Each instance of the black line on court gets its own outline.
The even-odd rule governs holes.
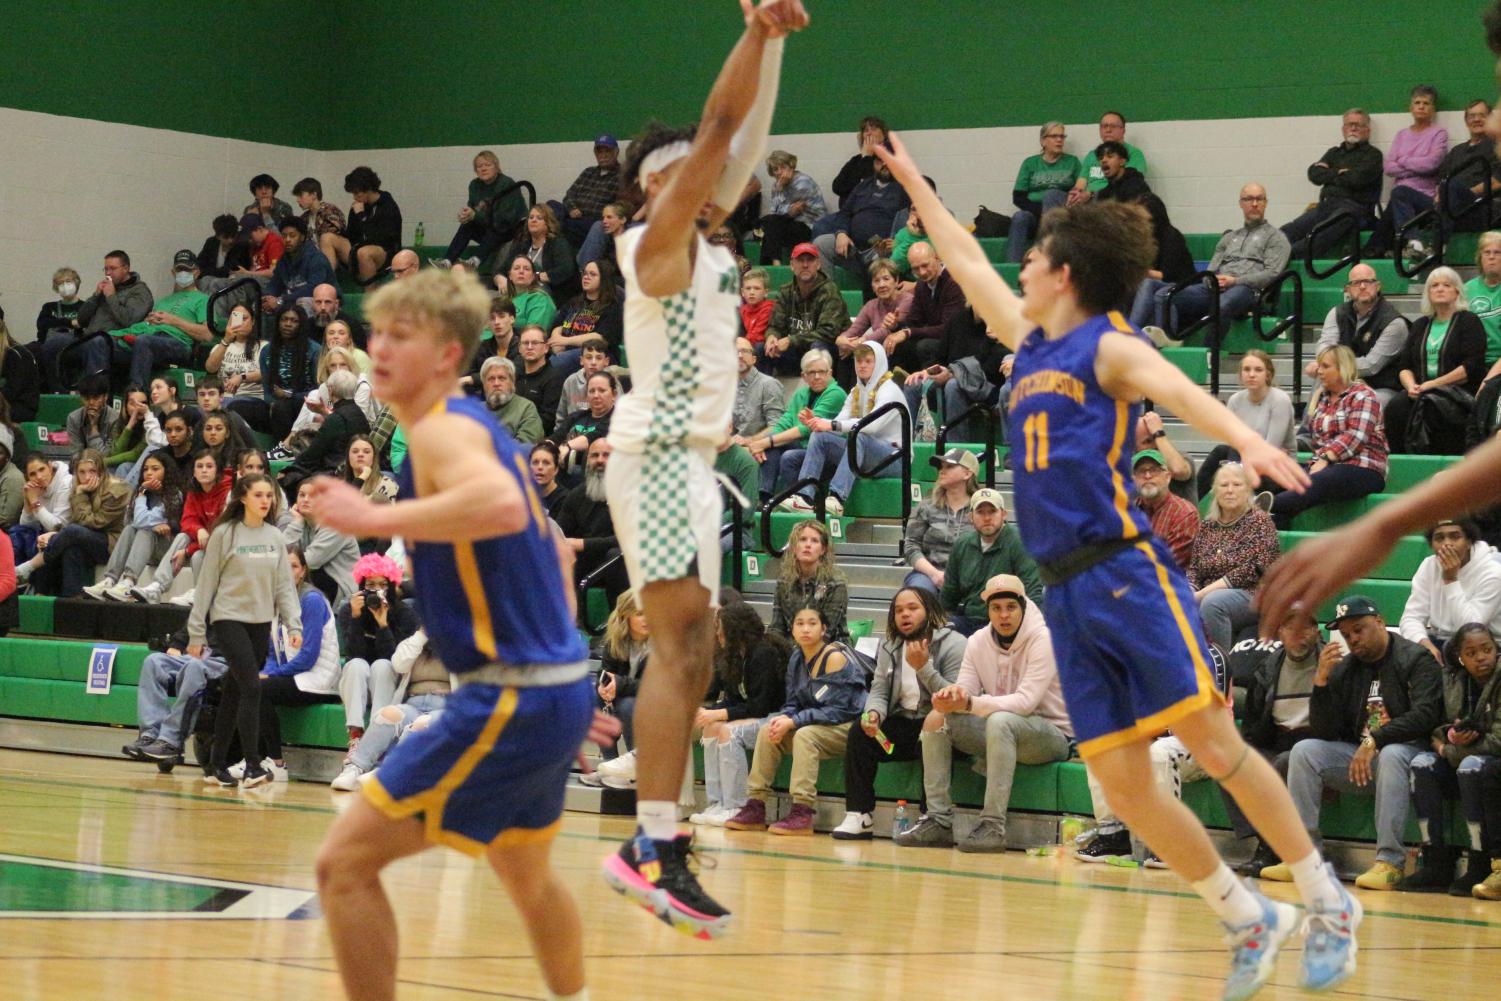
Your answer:
[[[517,1001],[545,1001],[544,997],[539,995],[513,993],[495,990],[457,986],[397,976],[396,984],[414,987],[423,987],[491,998],[495,997],[513,999]],[[272,959],[261,957],[248,957],[254,962],[322,973],[338,976],[338,970],[303,962],[280,959]]]

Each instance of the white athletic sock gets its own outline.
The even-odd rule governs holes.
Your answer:
[[[1300,895],[1308,907],[1328,910],[1339,909],[1343,903],[1343,891],[1317,850],[1301,860],[1287,863]]]
[[[677,804],[671,801],[648,801],[638,800],[637,809],[638,824],[649,839],[660,841],[672,841],[677,833]]]
[[[1262,907],[1242,882],[1238,880],[1225,864],[1221,861],[1214,872],[1204,879],[1192,883],[1192,887],[1209,905],[1224,923],[1231,926],[1243,925],[1261,919],[1263,912]]]
[[[585,987],[574,993],[566,995],[557,994],[550,991],[548,993],[548,998],[552,1001],[589,1001],[588,989]]]

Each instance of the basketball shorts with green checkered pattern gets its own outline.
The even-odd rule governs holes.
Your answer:
[[[649,583],[695,577],[716,597],[720,586],[721,550],[719,540],[722,511],[720,492],[713,471],[713,452],[681,446],[648,445],[643,453],[612,451],[605,473],[606,494],[616,534],[633,587],[639,589]]]

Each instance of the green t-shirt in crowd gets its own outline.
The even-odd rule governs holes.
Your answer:
[[[1439,376],[1440,355],[1442,346],[1449,329],[1450,321],[1446,320],[1441,321],[1436,319],[1431,323],[1427,337],[1426,346],[1426,378],[1431,380]]]
[[[912,246],[919,242],[932,243],[927,235],[917,235],[908,226],[904,226],[893,239],[893,247],[890,259],[904,276],[910,274],[910,266],[908,260],[908,254]]]
[[[1108,183],[1100,167],[1095,153],[1092,149],[1082,160],[1081,172],[1087,177],[1086,190],[1092,193],[1096,193],[1103,189]],[[1139,149],[1128,143],[1124,143],[1129,153],[1126,166],[1137,169],[1145,176],[1147,173],[1147,164],[1144,156]]]
[[[156,301],[152,311],[165,312],[196,324],[205,324],[207,315],[208,295],[193,288],[174,292],[166,297]],[[167,334],[191,348],[195,342],[187,333],[170,324],[152,324],[143,320],[129,326],[111,331],[111,335],[117,337],[131,336],[140,337],[156,334]]]
[[[1063,153],[1056,162],[1049,164],[1040,153],[1024,160],[1019,171],[1013,190],[1026,193],[1029,201],[1040,204],[1049,190],[1068,190],[1073,186],[1082,170],[1080,160],[1071,154]]]
[[[1487,285],[1482,277],[1477,276],[1464,284],[1464,292],[1469,304],[1468,308],[1481,319],[1486,334],[1485,362],[1488,368],[1501,358],[1501,285]]]

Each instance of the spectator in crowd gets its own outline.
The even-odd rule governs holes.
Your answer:
[[[1275,378],[1275,362],[1268,353],[1258,348],[1249,350],[1242,356],[1239,372],[1240,389],[1227,401],[1228,408],[1265,440],[1278,445],[1291,454],[1295,450],[1297,421],[1291,397],[1283,390],[1272,383]],[[1197,476],[1197,494],[1204,497],[1210,492],[1218,469],[1224,461],[1239,461],[1239,453],[1227,445],[1220,444],[1213,448],[1200,466]]]
[[[251,264],[249,243],[240,238],[238,218],[229,214],[221,214],[212,220],[212,235],[207,238],[196,257],[200,273],[200,286],[206,286],[208,279],[227,279],[232,273],[242,270],[249,270]]]
[[[1477,275],[1466,282],[1462,291],[1470,311],[1481,319],[1486,335],[1485,362],[1487,368],[1487,380],[1493,374],[1492,369],[1501,358],[1501,230],[1482,233],[1478,239],[1476,255]]]
[[[390,259],[390,274],[393,281],[399,281],[417,274],[422,266],[421,258],[412,249],[404,248],[397,251]]]
[[[989,581],[997,575],[1014,575],[1024,583],[1027,597],[1041,608],[1042,584],[1036,562],[1025,552],[1017,529],[1007,524],[1007,513],[1003,497],[997,489],[983,488],[974,492],[971,498],[971,531],[962,532],[954,541],[945,570],[941,596],[952,627],[967,637],[982,628],[988,619],[987,603],[982,595]]]
[[[325,257],[331,273],[339,266],[334,240],[345,235],[347,223],[343,211],[333,204],[323,201],[323,191],[320,180],[307,176],[298,182],[291,191],[303,211],[300,217],[308,243]]]
[[[579,369],[562,380],[555,416],[555,429],[572,414],[589,406],[587,390],[589,381],[596,375],[606,371],[610,360],[608,343],[600,336],[592,335],[581,344],[579,359]],[[560,372],[563,366],[554,365]]]
[[[1245,691],[1241,732],[1247,743],[1270,761],[1285,781],[1291,751],[1299,740],[1311,736],[1309,704],[1316,670],[1325,646],[1318,624],[1308,612],[1299,612],[1283,622],[1270,644],[1252,638],[1236,645],[1228,659],[1232,677],[1243,683]],[[1250,858],[1235,868],[1243,876],[1258,876],[1262,870],[1281,862],[1275,851],[1258,835],[1235,800],[1221,786],[1220,797],[1237,839],[1257,838]]]
[[[1342,244],[1351,238],[1351,232],[1370,228],[1375,222],[1375,209],[1382,192],[1383,153],[1370,144],[1370,115],[1362,109],[1352,108],[1342,116],[1342,143],[1331,148],[1307,169],[1308,182],[1321,187],[1317,204],[1281,228],[1291,244],[1293,255],[1301,259],[1307,252],[1306,243],[1316,225],[1338,216],[1346,217],[1349,224],[1334,224],[1323,230],[1313,244],[1314,257],[1321,256],[1337,243]]]
[[[536,443],[530,452],[529,465],[533,484],[544,507],[551,517],[558,504],[569,491],[556,482],[560,468],[558,447],[545,439]]]
[[[357,540],[318,524],[312,515],[310,495],[313,481],[309,478],[300,481],[296,493],[296,501],[282,530],[284,541],[290,545],[298,545],[303,553],[312,583],[320,589],[333,605],[349,600],[357,589],[353,572],[360,555]]]
[[[1065,707],[1048,629],[1041,608],[1030,602],[1020,577],[1004,573],[988,580],[982,591],[989,627],[972,633],[964,648],[958,678],[935,693],[921,733],[926,813],[914,827],[893,837],[901,847],[953,847],[952,755],[955,748],[984,761],[985,795],[978,821],[957,847],[962,852],[997,853],[1006,850],[1006,816],[1017,763],[1038,764],[1067,760],[1073,749],[1073,731]]]
[[[204,549],[214,524],[227,505],[232,484],[230,474],[213,450],[205,448],[193,452],[191,477],[184,488],[179,521],[180,530],[156,562],[156,569],[150,581],[139,584],[126,592],[129,598],[149,604],[157,604],[171,587],[176,576],[187,566],[191,567],[195,582],[201,573]],[[176,604],[191,605],[193,597],[191,591],[173,600]]]
[[[334,284],[326,283],[314,287],[311,301],[312,311],[309,317],[311,324],[310,334],[314,340],[324,344],[326,340],[328,327],[337,321],[346,324],[352,339],[352,346],[357,348],[365,342],[365,332],[360,319],[345,310],[340,293]],[[361,350],[362,365],[368,370],[368,356]]]
[[[240,238],[250,248],[251,260],[248,267],[232,272],[228,279],[233,280],[248,276],[255,278],[260,286],[264,289],[285,251],[285,245],[278,231],[260,214],[247,214],[240,221]],[[215,290],[225,288],[231,281],[226,280],[211,283],[210,287]]]
[[[1439,222],[1446,235],[1456,231],[1477,232],[1484,228],[1485,216],[1483,199],[1476,201],[1486,194],[1488,176],[1491,180],[1492,202],[1501,176],[1501,166],[1494,149],[1494,142],[1486,135],[1486,123],[1492,110],[1490,104],[1482,99],[1475,99],[1464,110],[1464,121],[1468,134],[1465,140],[1450,149],[1439,164],[1434,202],[1439,211]]]
[[[460,378],[460,384],[467,389],[475,385],[484,362],[492,358],[506,358],[514,363],[522,361],[515,326],[515,307],[507,297],[497,294],[491,297],[490,318],[489,326],[482,332],[478,348],[470,364],[469,373]]]
[[[419,627],[413,634],[398,644],[391,658],[391,669],[398,679],[390,704],[372,713],[369,728],[362,731],[341,771],[329,785],[336,791],[354,791],[359,788],[361,776],[373,770],[392,746],[409,733],[419,733],[438,718],[452,690],[451,680],[447,669],[433,652],[426,633]]]
[[[138,736],[133,742],[122,747],[122,753],[135,761],[178,762],[182,757],[186,734],[191,733],[201,705],[201,695],[208,682],[222,677],[227,669],[224,658],[207,645],[197,657],[187,656],[188,636],[185,628],[172,634],[164,651],[147,653],[142,664],[137,692]]]
[[[526,212],[525,200],[514,181],[503,173],[497,156],[489,149],[475,155],[472,166],[475,177],[469,182],[466,203],[457,213],[459,226],[439,266],[460,260],[471,243],[479,245],[475,255],[464,259],[475,270],[505,243],[512,239]]]
[[[1098,146],[1085,156],[1081,164],[1080,173],[1068,195],[1067,204],[1071,206],[1087,201],[1096,196],[1106,187],[1108,180],[1100,164]],[[1118,143],[1126,149],[1126,166],[1136,171],[1144,177],[1148,169],[1145,157],[1139,149],[1125,141],[1126,121],[1120,112],[1108,111],[1101,116],[1098,128],[1100,143]]]
[[[322,342],[324,351],[329,352],[340,350],[347,352],[353,370],[368,386],[368,377],[371,367],[369,355],[355,345],[351,325],[344,318],[338,318],[329,323],[322,333]],[[374,410],[374,406],[361,399],[361,405],[369,412]],[[310,334],[316,334],[316,324],[310,330]]]
[[[770,374],[788,374],[800,361],[803,354],[813,346],[832,352],[838,337],[850,324],[848,308],[830,272],[820,269],[820,250],[815,244],[803,242],[792,249],[792,280],[779,291],[762,348],[762,369]]]
[[[159,454],[174,472],[179,482],[185,482],[192,474],[192,456],[194,452],[194,433],[185,409],[181,408],[160,420],[160,427],[167,444],[147,454]]]
[[[859,152],[844,163],[832,184],[832,189],[839,201],[840,208],[844,207],[845,201],[861,182],[873,176],[877,161],[874,152],[874,148],[887,142],[888,128],[884,120],[876,116],[865,116],[861,121],[856,135]]]
[[[971,527],[970,502],[977,489],[978,460],[973,452],[960,448],[953,448],[931,460],[938,469],[938,476],[928,499],[919,504],[906,523],[902,548],[903,558],[910,568],[902,587],[926,589],[936,595],[940,594],[945,580],[945,568],[957,536]]]
[[[69,413],[65,422],[69,446],[74,451],[88,448],[104,452],[110,449],[113,438],[112,433],[119,414],[109,403],[108,382],[104,375],[94,375],[81,382],[78,388],[81,399],[81,406]]]
[[[739,812],[724,823],[727,830],[766,831],[783,836],[811,836],[816,814],[818,765],[821,760],[844,757],[851,724],[861,711],[865,695],[865,675],[858,656],[842,641],[834,638],[818,606],[799,607],[792,621],[792,637],[796,646],[787,669],[785,699],[779,711],[768,717],[758,731],[748,782],[748,798]],[[792,756],[791,811],[785,818],[768,826],[766,806],[781,759],[790,749]]]
[[[249,444],[246,440],[237,436],[230,426],[229,416],[222,411],[204,416],[199,428],[199,439],[203,446],[212,451],[224,466],[228,466],[232,461],[232,456]]]
[[[22,501],[18,519],[8,522],[8,535],[12,544],[13,565],[30,559],[37,551],[36,539],[42,534],[59,531],[71,518],[72,475],[66,462],[49,460],[39,453],[32,453],[24,461],[24,484],[21,491]],[[7,486],[0,483],[0,500],[6,496]],[[0,477],[14,483],[15,472]],[[5,466],[7,472],[16,465],[7,459]]]
[[[1194,504],[1198,503],[1197,479],[1193,460],[1176,447],[1164,426],[1161,416],[1154,411],[1145,411],[1136,426],[1137,451],[1154,450],[1161,453],[1169,474],[1169,488],[1172,493]]]
[[[300,299],[312,299],[314,290],[321,285],[331,285],[336,281],[334,268],[327,259],[309,240],[305,224],[300,218],[292,217],[283,221],[279,230],[285,249],[265,287],[267,292],[263,298],[263,309],[269,313],[286,304],[298,304]]]
[[[1355,356],[1357,377],[1375,392],[1384,409],[1401,390],[1398,374],[1402,366],[1409,335],[1409,322],[1382,293],[1381,283],[1370,264],[1358,263],[1350,269],[1345,289],[1347,299],[1327,313],[1317,346],[1319,351],[1339,345],[1347,346]],[[1315,379],[1319,371],[1316,358],[1305,365],[1305,375]],[[1501,269],[1501,249],[1497,250],[1497,265]]]
[[[321,349],[308,335],[308,322],[304,313],[294,305],[279,309],[273,322],[271,339],[262,349],[258,359],[263,397],[267,410],[270,433],[279,440],[285,439],[302,408],[307,394],[317,386],[317,367]]]
[[[707,809],[689,818],[691,823],[721,827],[744,807],[747,797],[748,759],[763,721],[782,705],[785,693],[785,674],[794,649],[788,639],[768,630],[755,609],[743,600],[725,600],[734,591],[722,591],[718,620],[714,676],[709,696],[695,717],[694,728],[701,732]]]
[[[918,243],[931,244],[931,240],[927,234],[915,207],[909,207],[906,224],[893,236],[889,260],[894,264],[903,279],[910,274],[909,252],[912,246]],[[878,257],[877,261],[884,259]]]
[[[508,261],[505,286],[509,289],[509,296],[516,310],[516,324],[521,329],[534,324],[550,332],[557,312],[553,298],[543,286],[530,257],[523,253],[512,257],[502,257]]]
[[[603,763],[597,772],[600,782],[613,788],[633,788],[635,779],[634,711],[643,673],[652,649],[649,624],[634,591],[629,588],[618,596],[606,623],[603,640],[600,647],[601,669],[596,685],[597,706],[620,721],[621,731],[619,741],[601,748]],[[620,750],[622,743],[626,749],[623,755]]]
[[[166,440],[155,415],[150,408],[145,391],[131,385],[125,391],[121,410],[107,437],[109,444],[106,462],[109,469],[134,487],[139,481],[139,461],[149,446],[155,448],[165,444]]]
[[[161,456],[152,454],[142,462],[140,483],[129,503],[121,532],[113,544],[104,574],[97,583],[81,589],[86,597],[124,602],[131,600],[131,593],[148,565],[159,563],[165,556],[172,539],[178,532],[183,506],[183,495]]]
[[[973,405],[982,404],[992,418],[996,418],[997,442],[1004,443],[1004,428],[998,417],[1001,389],[1009,375],[1011,355],[1004,345],[987,335],[987,324],[967,305],[946,322],[940,337],[935,363],[906,377],[904,390],[910,411],[920,418],[920,400],[926,394],[935,425],[942,418],[948,429],[946,441],[983,440],[983,435],[976,433],[969,417],[963,416]],[[938,405],[939,391],[942,399],[941,411]]]
[[[848,616],[848,589],[845,577],[835,564],[832,539],[825,524],[814,519],[806,519],[795,524],[789,533],[786,549],[781,559],[779,577],[774,598],[770,631],[794,641],[793,624],[797,611],[805,607],[817,607],[830,641],[849,642]]]
[[[588,446],[584,481],[580,487],[570,490],[553,508],[551,512],[574,556],[574,580],[579,581],[601,567],[618,549],[612,520],[605,496],[604,479],[610,452],[607,440],[601,436]],[[617,596],[626,589],[621,582],[622,573],[602,582],[608,593]]]
[[[871,263],[868,272],[874,296],[864,304],[851,324],[836,340],[839,355],[842,359],[849,356],[856,344],[862,341],[883,342],[890,333],[902,328],[911,312],[913,304],[913,293],[904,286],[898,266],[890,259],[881,258]]]
[[[821,267],[832,281],[836,264],[861,274],[876,259],[887,254],[876,251],[896,230],[899,220],[904,220],[911,202],[900,184],[894,182],[885,164],[875,159],[870,175],[859,181],[847,195],[841,195],[840,209],[819,220],[814,242],[821,255]],[[839,180],[835,181],[835,189],[838,194]]]
[[[864,840],[872,838],[877,770],[881,761],[916,761],[925,754],[925,742],[920,741],[926,718],[934,711],[934,698],[959,680],[966,647],[964,637],[950,629],[937,594],[931,590],[905,587],[898,590],[889,605],[885,636],[878,645],[874,677],[856,726],[850,728],[844,762],[846,816],[831,834],[838,840]]]
[[[1273,494],[1271,514],[1280,531],[1291,527],[1296,516],[1309,508],[1336,501],[1357,499],[1380,491],[1385,485],[1388,462],[1388,446],[1382,426],[1380,402],[1375,393],[1359,379],[1354,353],[1344,345],[1322,348],[1317,355],[1319,387],[1309,405],[1307,423],[1310,428],[1313,460],[1307,468],[1313,483],[1301,494],[1283,490]]]
[[[365,416],[367,422],[371,422],[379,416],[379,406],[374,399],[368,376],[359,371],[353,350],[340,346],[325,345],[318,357],[317,370],[318,385],[305,396],[303,406],[293,424],[289,434],[272,452],[270,457],[274,460],[293,458],[305,448],[308,436],[315,432],[332,412],[335,402],[328,385],[330,377],[337,372],[346,372],[355,377],[353,395],[349,396]],[[244,428],[240,428],[241,436],[248,438]],[[343,338],[341,332],[335,338]],[[330,329],[337,331],[338,325]]]
[[[1399,624],[1400,635],[1424,647],[1440,664],[1444,663],[1443,646],[1467,623],[1479,623],[1493,631],[1501,627],[1501,565],[1493,548],[1480,538],[1477,524],[1468,520],[1440,521],[1428,530],[1427,539],[1433,554],[1422,561],[1415,575]]]
[[[614,375],[606,371],[598,371],[587,379],[585,406],[559,421],[549,439],[558,445],[565,470],[573,456],[582,456],[589,452],[593,443],[607,436],[619,390],[619,384]]]
[[[1464,452],[1466,429],[1474,397],[1485,374],[1486,331],[1479,317],[1469,311],[1461,277],[1450,267],[1439,267],[1430,271],[1425,281],[1421,307],[1423,314],[1413,323],[1398,378],[1404,390],[1385,405],[1385,434],[1393,452],[1444,455],[1457,455]],[[1449,387],[1464,391],[1457,398]]]
[[[25,476],[22,469],[14,462],[14,433],[8,428],[0,427],[0,527],[8,531],[17,525],[23,509],[25,489]]]
[[[484,388],[486,404],[502,425],[506,427],[517,440],[529,444],[534,444],[543,438],[542,422],[534,403],[516,394],[515,364],[508,358],[492,357],[487,359],[481,369],[480,380]]]
[[[761,434],[780,420],[786,409],[786,397],[784,388],[779,380],[758,370],[756,366],[756,354],[752,342],[745,337],[737,337],[736,344],[739,372],[732,423],[736,443],[741,445]]]
[[[275,196],[279,190],[279,184],[272,175],[261,173],[252,178],[248,185],[254,200],[242,209],[242,215],[255,214],[264,217],[270,227],[278,228],[283,220],[294,217],[293,210],[290,205]]]
[[[831,418],[841,412],[846,399],[846,392],[832,380],[833,366],[831,354],[820,348],[813,348],[803,354],[800,364],[803,382],[794,391],[780,419],[761,435],[750,437],[744,444],[761,467],[760,499],[763,504],[777,494],[782,485],[793,483],[806,451],[804,443],[811,433],[801,416],[806,411],[818,417]]]
[[[798,158],[793,154],[777,149],[767,156],[766,168],[773,181],[769,212],[759,220],[758,226],[763,232],[759,264],[780,265],[795,245],[811,241],[813,224],[828,212],[819,184],[806,174],[797,170]]]
[[[401,692],[412,679],[395,671],[394,658],[399,645],[417,632],[420,626],[414,609],[397,594],[403,579],[402,566],[383,554],[367,554],[352,564],[350,572],[354,587],[347,601],[339,602],[334,619],[346,661],[338,682],[338,691],[345,710],[351,751],[356,749],[369,720],[387,706],[401,703]]]
[[[603,208],[617,198],[620,187],[619,144],[614,136],[605,134],[596,138],[593,150],[595,165],[584,169],[567,190],[561,202],[548,202],[547,206],[555,219],[563,220],[562,228],[569,242],[577,246],[583,242],[593,222],[600,219]]]
[[[301,707],[339,701],[340,647],[333,611],[324,595],[306,579],[307,568],[298,547],[287,546],[287,557],[298,599],[304,636],[300,646],[291,645],[289,632],[281,621],[273,620],[269,651],[260,676],[262,716],[261,741],[264,757],[261,763],[268,771],[285,776],[281,729],[276,707]]]
[[[351,437],[344,459],[339,468],[338,475],[346,481],[359,488],[363,495],[378,502],[390,502],[396,499],[399,487],[394,478],[380,469],[374,444],[367,434],[359,434]],[[362,539],[361,546],[362,555],[372,550],[366,549],[366,542]]]
[[[144,320],[154,305],[154,298],[148,286],[130,267],[129,254],[117,249],[104,257],[104,275],[91,296],[80,305],[70,330],[52,330],[39,350],[44,382],[51,391],[65,391],[72,382],[65,384],[59,368],[60,355],[84,336],[123,328]]]
[[[106,561],[124,526],[130,490],[125,483],[109,474],[103,454],[96,449],[87,448],[79,452],[73,463],[73,490],[68,523],[56,531],[38,536],[38,554],[16,567],[17,585],[21,586],[30,581],[35,592],[64,598],[78,595],[96,566]]]
[[[930,244],[916,244],[909,250],[909,260],[916,283],[912,305],[903,325],[887,334],[881,342],[893,365],[912,374],[935,363],[942,357],[944,328],[965,308],[964,294]]]
[[[229,438],[237,450],[255,442],[254,433],[246,421],[240,416],[224,408],[225,398],[222,382],[214,375],[204,375],[198,379],[194,391],[198,409],[205,421],[212,416],[224,417],[229,433]]]
[[[36,340],[38,348],[54,330],[70,334],[76,327],[75,322],[84,301],[79,296],[81,277],[75,269],[65,266],[55,270],[50,287],[59,298],[42,303],[36,322]]]
[[[1156,449],[1144,449],[1136,453],[1132,462],[1132,475],[1135,488],[1135,504],[1148,514],[1154,535],[1166,543],[1179,567],[1186,570],[1189,566],[1195,539],[1200,529],[1198,512],[1194,504],[1173,492],[1169,486],[1169,464],[1162,452]]]
[[[353,197],[344,235],[328,237],[327,243],[333,249],[338,262],[354,271],[361,285],[371,283],[400,247],[402,235],[402,217],[400,208],[390,193],[382,190],[379,176],[368,167],[360,166],[346,175],[343,189]]]
[[[284,473],[284,479],[295,480],[314,475],[333,472],[344,459],[351,436],[370,433],[370,425],[366,414],[353,397],[360,380],[348,367],[328,373],[324,388],[329,404],[328,412],[312,439]]]
[[[1436,123],[1438,94],[1434,86],[1419,84],[1411,89],[1409,103],[1413,124],[1399,131],[1385,154],[1384,173],[1394,180],[1388,203],[1371,239],[1363,250],[1365,256],[1380,257],[1388,253],[1397,232],[1417,214],[1433,207],[1439,170],[1448,148],[1448,130]],[[1412,238],[1407,248],[1419,257],[1426,253],[1420,239]]]
[[[1186,566],[1189,583],[1194,589],[1206,639],[1228,656],[1238,634],[1259,621],[1253,603],[1255,591],[1265,570],[1280,556],[1280,544],[1276,528],[1268,514],[1252,503],[1253,486],[1245,468],[1237,462],[1222,464],[1213,479],[1213,496],[1192,543],[1190,558]]]
[[[1311,737],[1293,746],[1288,767],[1288,785],[1300,817],[1318,846],[1320,805],[1326,788],[1375,798],[1376,862],[1354,882],[1360,888],[1379,891],[1396,889],[1406,863],[1402,840],[1409,812],[1410,773],[1413,759],[1429,746],[1431,732],[1443,722],[1444,701],[1439,666],[1424,648],[1390,632],[1374,603],[1366,596],[1352,595],[1338,601],[1333,626],[1339,629],[1350,652],[1342,658],[1336,648],[1325,648],[1316,670],[1310,702]],[[1261,871],[1261,879],[1290,882],[1293,874],[1285,862]]]
[[[753,268],[742,275],[740,283],[741,305],[738,310],[742,335],[747,338],[758,353],[762,350],[769,325],[777,303],[768,297],[770,277],[765,269]]]
[[[147,385],[156,370],[172,365],[185,366],[191,363],[195,344],[211,342],[212,336],[206,324],[208,296],[197,289],[198,270],[195,256],[191,250],[182,249],[175,254],[172,265],[174,292],[154,303],[153,308],[141,321],[109,332],[114,341],[112,350],[102,339],[91,342],[86,350],[87,362],[91,371],[101,370],[112,355],[118,366],[128,361],[130,382],[136,385]]]
[[[885,461],[901,452],[904,423],[910,440],[910,417],[900,385],[892,379],[882,345],[868,341],[857,346],[853,354],[857,379],[838,414],[832,419],[818,417],[810,410],[797,416],[813,432],[796,479],[825,478],[825,468],[837,467],[827,482],[828,488],[823,511],[834,516],[841,515],[858,476],[879,469],[874,475],[887,478],[900,474],[900,463]],[[810,485],[783,503],[784,509],[813,512],[814,489]],[[849,463],[848,435],[856,433],[856,466]],[[865,418],[894,403],[897,408],[859,428]]]
[[[593,337],[603,337],[612,355],[618,356],[623,342],[623,307],[617,289],[613,266],[606,262],[592,262],[584,266],[580,273],[582,291],[565,305],[558,315],[549,340],[553,364],[569,376],[578,369],[583,344]]]
[[[525,257],[533,267],[538,282],[549,291],[561,297],[577,291],[575,251],[568,241],[562,237],[558,219],[552,208],[545,204],[533,206],[526,216],[525,231],[504,249],[501,259],[510,264],[518,257]],[[523,285],[513,273],[512,281]]]
[[[1007,259],[1013,263],[1021,262],[1043,215],[1047,210],[1065,205],[1083,170],[1078,158],[1065,151],[1066,129],[1062,122],[1049,121],[1039,131],[1041,153],[1027,157],[1022,163],[1013,187],[1012,200],[1016,210],[1012,217],[1008,234]]]
[[[260,364],[261,343],[257,326],[253,321],[249,307],[237,305],[231,310],[223,338],[213,346],[204,364],[207,373],[218,376],[226,396],[225,408],[242,418],[255,429],[264,430],[269,427],[269,410],[261,383],[262,375]]]
[[[584,265],[593,261],[606,261],[615,267],[618,277],[619,265],[614,242],[625,230],[632,217],[633,208],[624,201],[614,201],[605,205],[601,212],[599,221],[591,225],[589,232],[575,259],[581,271]]]
[[[559,370],[550,364],[547,355],[546,335],[540,326],[532,325],[520,328],[517,339],[521,361],[516,374],[516,392],[534,404],[542,420],[544,432],[550,435],[558,419],[564,378]]]
[[[1501,833],[1487,829],[1501,811],[1501,806],[1487,804],[1481,776],[1485,768],[1495,769],[1501,762],[1501,690],[1496,673],[1497,647],[1490,627],[1474,621],[1461,627],[1449,642],[1450,656],[1442,665],[1443,716],[1431,735],[1431,748],[1411,759],[1412,799],[1422,840],[1422,854],[1417,872],[1402,879],[1399,889],[1418,892],[1441,892],[1466,897],[1491,874],[1495,848],[1501,847]],[[1466,871],[1455,877],[1460,848],[1447,842],[1448,815],[1444,804],[1459,800],[1469,835]]]
[[[732,436],[721,442],[716,451],[713,470],[720,484],[719,489],[722,506],[720,541],[722,554],[731,554],[734,548],[735,505],[741,500],[730,495],[730,484],[746,500],[756,495],[759,477],[758,465],[747,449]],[[740,530],[743,548],[748,548],[756,527],[756,507],[752,504],[741,505]]]

